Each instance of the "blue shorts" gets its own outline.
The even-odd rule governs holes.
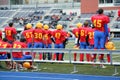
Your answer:
[[[23,60],[32,59],[32,56],[30,55],[25,55],[21,58],[13,58],[13,60]]]
[[[0,59],[7,59],[7,54],[0,54]]]

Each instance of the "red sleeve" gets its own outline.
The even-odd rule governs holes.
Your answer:
[[[52,31],[49,31],[51,36],[52,36]]]
[[[110,28],[108,28],[108,32],[110,32]]]
[[[13,28],[13,34],[17,34],[17,32],[15,28]]]
[[[73,28],[72,33],[75,34],[75,29],[74,30]]]
[[[106,24],[110,22],[110,18],[107,16],[105,16]]]
[[[118,10],[118,17],[120,17],[120,10]]]
[[[2,31],[0,31],[0,40],[2,40]]]
[[[27,44],[25,43],[23,43],[23,47],[21,48],[27,48]]]

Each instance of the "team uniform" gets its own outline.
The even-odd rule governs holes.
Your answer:
[[[4,40],[6,39],[4,37],[3,41],[0,41],[0,48],[12,48],[12,45],[11,44],[7,42],[7,38],[5,42]],[[11,58],[11,54],[8,52],[0,52],[0,59],[10,59]],[[12,67],[12,66],[11,62],[7,61],[6,64],[8,69],[11,69]]]
[[[100,45],[100,49],[104,49],[104,44],[105,40],[104,39],[105,35],[104,31],[105,33],[104,25],[107,24],[108,20],[105,15],[101,14],[102,15],[97,14],[99,15],[94,16],[93,15],[91,19],[95,27],[94,40],[95,43],[94,46],[95,49],[98,49],[99,44]],[[103,58],[103,54],[102,53],[101,58]]]
[[[23,52],[12,52],[13,59],[15,60],[19,60],[32,59],[32,56],[31,55],[27,55]],[[17,41],[16,40],[13,44],[13,48],[27,48],[27,44],[23,42]]]
[[[75,47],[74,48],[78,47],[79,45],[78,39],[79,37],[79,28],[76,28],[72,30],[73,35],[74,33],[75,39]],[[77,53],[74,53],[74,61],[76,61]]]
[[[13,27],[11,27],[7,26],[6,28],[5,26],[4,33],[5,31],[5,36],[8,40],[8,42],[12,44],[15,40],[15,36],[17,33],[16,29]]]
[[[95,27],[95,32],[94,37],[95,41],[94,39],[95,43],[95,47],[97,50],[98,46],[99,41],[98,43],[99,40],[97,39],[100,38],[100,48],[103,49],[104,49],[104,43],[103,45],[104,41],[104,31],[105,33],[104,25],[107,24],[108,20],[107,20],[105,15],[101,14],[103,15],[99,15],[99,14],[95,16],[91,16],[93,17],[91,19]]]
[[[83,25],[81,23],[77,23],[76,26],[78,28],[73,29],[72,32],[74,34],[75,38],[75,44],[74,49],[78,49],[80,47],[79,38],[80,33],[79,32],[79,28]],[[74,53],[74,61],[76,61],[77,53]]]
[[[65,37],[62,37],[63,47],[64,48],[65,48],[68,40],[69,35],[70,36],[68,32],[67,32],[62,29],[63,33],[64,33]],[[62,53],[62,61],[64,57],[64,53]]]
[[[52,48],[52,40],[51,39],[52,35],[52,31],[49,30],[44,28],[44,34],[45,32],[43,39],[43,47],[46,48]],[[44,54],[44,60],[46,58],[46,54],[48,55],[48,60],[51,60],[52,56],[52,53],[45,53]],[[47,26],[47,25],[46,24],[46,26]]]
[[[33,40],[34,44],[33,48],[43,48],[43,37],[44,33],[43,29],[34,29],[33,32]],[[42,57],[42,53],[39,54],[39,58],[41,61]],[[34,56],[35,56],[35,55],[34,54]]]
[[[27,30],[26,30],[22,32],[22,36],[26,39],[28,49],[29,48],[33,48],[33,29],[32,28]]]
[[[62,29],[61,25],[57,25],[58,29],[57,27],[57,30],[53,31],[53,35],[52,35],[55,41],[54,47],[57,48],[64,48],[63,41],[64,36],[65,38],[65,33],[60,29]],[[62,60],[62,53],[56,53],[56,56],[57,60]]]
[[[87,42],[88,46],[87,49],[94,49],[94,29],[92,28],[88,28],[87,31]],[[86,54],[87,60],[87,61],[91,61],[91,55],[90,54]]]
[[[107,36],[108,32],[108,30],[107,25],[109,21],[109,17],[107,17],[107,16],[103,14],[103,9],[99,9],[98,12],[98,14],[92,16],[91,19],[92,22],[95,28],[94,37],[94,49],[101,49],[101,50],[105,49],[105,37]],[[104,54],[100,54],[99,56],[99,60],[103,62],[104,60]],[[92,60],[96,59],[96,54],[94,54],[92,59],[94,59]],[[103,64],[99,65],[103,68],[105,68],[105,66]]]
[[[87,35],[87,27],[81,27],[80,26],[79,31],[80,41],[79,39],[80,43],[78,44],[80,44],[80,48],[83,49],[87,49],[86,37]],[[82,53],[80,53],[80,59],[78,60],[83,61],[84,61],[84,54]]]
[[[1,41],[0,42],[0,48],[12,48],[12,45],[7,42]],[[6,52],[0,52],[0,59],[5,59],[10,58],[10,53]]]
[[[79,43],[77,42],[79,37],[79,28],[76,28],[72,30],[73,35],[74,33],[75,39],[75,45],[79,46]]]

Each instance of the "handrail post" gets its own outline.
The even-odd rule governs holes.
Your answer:
[[[71,64],[71,57],[72,55],[71,50],[69,50],[69,61]]]
[[[111,51],[107,52],[110,54],[110,64],[113,65],[112,53]]]
[[[109,52],[110,56],[110,62],[112,66],[113,64],[114,68],[114,72],[113,76],[118,75],[116,74],[120,74],[117,72],[117,66],[112,63],[114,63],[112,57],[112,52],[111,51]]]
[[[30,50],[31,50],[32,61],[32,65],[33,67],[34,59],[34,55],[32,47]]]

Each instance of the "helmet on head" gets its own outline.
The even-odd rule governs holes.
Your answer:
[[[36,28],[42,28],[43,24],[39,22],[36,24]]]
[[[32,26],[29,22],[27,25],[26,23],[26,28],[29,29],[33,28],[32,27]]]
[[[108,50],[114,50],[115,48],[114,43],[110,41],[105,44],[105,48]]]
[[[44,25],[44,29],[47,30],[49,29],[49,26],[48,25]]]
[[[62,29],[62,25],[58,24],[56,27],[56,29],[61,30]]]
[[[78,23],[76,24],[77,28],[80,28],[82,25],[82,23]]]

